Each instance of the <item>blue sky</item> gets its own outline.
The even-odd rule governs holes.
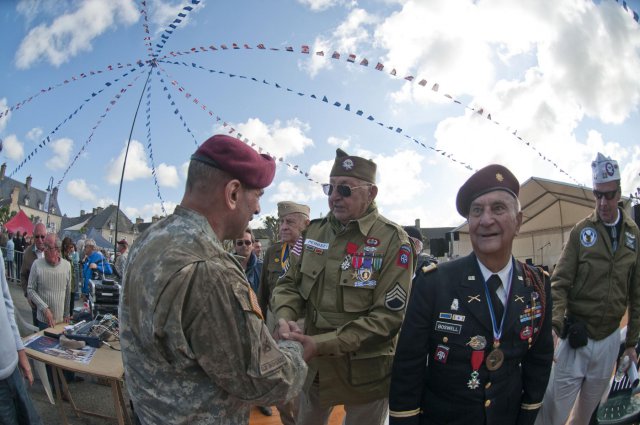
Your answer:
[[[534,176],[590,186],[590,162],[599,151],[620,161],[623,191],[627,195],[640,185],[640,115],[640,26],[631,15],[640,9],[639,1],[622,2],[577,0],[481,1],[453,0],[379,0],[202,1],[195,6],[189,1],[149,0],[145,2],[127,0],[43,1],[0,1],[3,47],[0,51],[0,112],[34,97],[0,118],[1,157],[12,177],[22,182],[30,174],[36,186],[45,189],[51,178],[59,187],[60,209],[69,216],[117,201],[123,154],[145,81],[152,70],[135,125],[122,194],[122,208],[131,219],[171,212],[183,194],[187,160],[198,144],[214,133],[231,131],[280,159],[275,179],[263,198],[261,215],[275,214],[277,201],[290,200],[310,204],[313,218],[328,213],[327,201],[318,182],[326,182],[337,146],[378,162],[379,206],[384,215],[404,225],[419,218],[423,227],[456,226],[462,221],[455,211],[455,192],[472,171],[495,161],[509,166],[521,181]],[[154,51],[163,34],[167,37],[158,67],[151,70],[145,37],[149,36]],[[170,35],[164,31],[182,12],[186,13]]]

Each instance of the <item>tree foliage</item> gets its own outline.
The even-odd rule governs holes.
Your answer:
[[[279,226],[277,217],[271,215],[267,215],[264,219],[265,231],[269,238],[272,244],[278,241]]]

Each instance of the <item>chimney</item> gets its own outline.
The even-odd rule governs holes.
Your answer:
[[[105,209],[102,207],[98,207],[96,208],[97,214],[99,214]]]
[[[32,178],[30,174],[26,179],[26,190],[29,191],[31,187]]]
[[[96,209],[97,208],[93,208],[92,211],[92,215],[96,216],[95,215],[97,214]]]
[[[157,223],[155,222],[159,221],[160,217],[156,215],[152,216],[152,223]]]
[[[3,163],[0,167],[0,180],[4,179],[6,171],[6,167],[7,167],[6,163]]]
[[[80,216],[81,216],[85,215],[85,210],[80,210]]]
[[[421,227],[420,220],[418,217],[416,220],[415,218],[415,227],[419,229],[420,231]]]
[[[58,188],[59,187],[54,187],[52,191],[52,193],[51,197],[53,200],[57,200]]]
[[[138,216],[135,220],[135,224],[138,225],[144,223],[144,222],[143,218],[139,217]]]

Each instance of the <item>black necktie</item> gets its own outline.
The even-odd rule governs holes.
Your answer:
[[[495,315],[496,325],[499,326],[502,320],[503,315],[504,311],[504,307],[500,299],[497,294],[497,290],[499,289],[502,284],[500,277],[496,274],[493,274],[487,282],[488,287],[493,309]]]

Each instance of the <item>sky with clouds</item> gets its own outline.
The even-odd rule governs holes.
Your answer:
[[[474,170],[495,162],[508,166],[522,182],[533,176],[591,186],[590,163],[598,151],[620,161],[623,193],[633,193],[640,184],[640,78],[640,24],[633,19],[633,10],[640,11],[640,0],[627,1],[629,11],[613,0],[373,0],[203,1],[184,12],[190,1],[154,0],[122,0],[0,1],[3,47],[0,53],[0,113],[0,135],[8,174],[22,182],[31,174],[35,186],[45,190],[51,178],[58,187],[62,212],[75,217],[80,211],[116,203],[129,134],[131,138],[124,175],[121,208],[132,219],[170,212],[181,201],[189,156],[203,140],[216,133],[239,133],[258,149],[279,158],[276,178],[263,197],[261,216],[275,214],[277,201],[290,200],[310,204],[313,218],[328,213],[327,201],[318,182],[327,182],[336,147],[372,159],[378,164],[379,208],[386,217],[405,225],[420,219],[423,227],[456,226],[463,221],[455,212],[455,192]],[[165,39],[157,68],[149,66],[150,53]]]

